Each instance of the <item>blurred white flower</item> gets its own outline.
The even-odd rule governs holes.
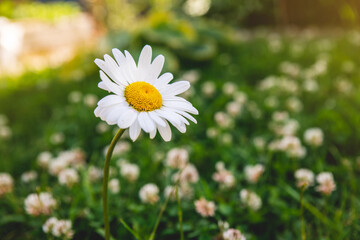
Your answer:
[[[261,208],[262,202],[261,198],[255,193],[249,190],[245,189],[244,189],[240,191],[240,198],[242,203],[246,206],[250,208],[255,211],[256,211]]]
[[[50,193],[44,192],[38,193],[40,194],[35,193],[28,195],[24,202],[26,212],[30,215],[36,216],[41,215],[49,215],[57,205],[56,201]]]
[[[214,82],[207,81],[209,82],[205,82],[202,86],[202,90],[201,88],[203,94],[207,97],[211,97],[215,94],[216,90],[216,86]]]
[[[38,155],[37,160],[38,167],[39,166],[42,168],[47,169],[51,161],[53,156],[52,155],[50,152],[44,151],[46,152],[42,152]]]
[[[195,201],[195,206],[196,212],[200,214],[203,217],[207,217],[214,216],[216,208],[216,207],[215,203],[211,201],[207,201],[205,198],[201,197],[200,199]]]
[[[96,129],[97,133],[101,134],[106,132],[110,129],[109,124],[108,126],[105,122],[101,122],[96,125]]]
[[[211,127],[207,129],[206,132],[207,137],[211,138],[212,139],[216,137],[217,135],[218,137],[219,132],[217,128],[213,127]]]
[[[99,168],[94,166],[89,166],[88,171],[88,177],[90,181],[91,182],[95,182],[99,180],[103,177],[103,173],[102,169]]]
[[[74,103],[79,103],[82,99],[82,93],[78,91],[74,91],[70,92],[70,93],[68,97],[69,102]]]
[[[227,114],[223,112],[216,112],[214,116],[214,118],[217,124],[222,128],[229,128],[233,125],[233,121],[231,117]]]
[[[87,94],[85,95],[83,100],[85,105],[90,108],[95,107],[97,102],[98,102],[98,97],[96,95],[92,94]]]
[[[291,97],[286,100],[286,105],[289,111],[297,113],[300,112],[303,108],[303,106],[302,102],[297,98],[295,97]]]
[[[334,175],[330,172],[321,172],[316,176],[316,180],[319,185],[316,187],[316,191],[320,192],[325,195],[329,195],[334,191],[336,190],[336,185],[333,176]]]
[[[310,79],[306,79],[303,84],[303,89],[308,92],[314,92],[318,91],[319,87],[318,83],[313,79],[309,78]]]
[[[181,169],[185,167],[188,162],[189,156],[188,151],[184,148],[172,148],[167,154],[165,162],[166,166],[177,169]]]
[[[323,131],[319,128],[309,128],[311,129],[307,129],[304,134],[304,140],[308,145],[316,147],[320,146],[323,144],[323,140],[324,136],[323,135]]]
[[[79,182],[79,176],[78,172],[74,169],[73,168],[69,168],[61,171],[58,176],[59,183],[62,185],[66,185],[67,187],[71,187],[75,184]]]
[[[296,169],[295,176],[297,182],[296,184],[298,188],[302,188],[302,187],[306,188],[313,185],[314,183],[314,174],[311,170],[302,168],[297,170]]]
[[[12,131],[10,127],[6,126],[1,126],[0,124],[0,138],[5,139],[7,139],[11,137],[12,135]]]
[[[279,150],[286,152],[286,153],[289,157],[296,158],[301,158],[305,157],[306,153],[306,149],[302,146],[300,141],[299,138],[298,138],[294,136],[285,136],[280,140],[279,145]]]
[[[137,180],[139,175],[140,170],[138,166],[136,164],[128,163],[123,163],[120,168],[120,172],[121,176],[125,178],[127,180],[131,182],[133,182]]]
[[[113,49],[115,60],[108,55],[104,56],[105,61],[96,58],[95,62],[101,70],[100,75],[101,81],[98,86],[106,91],[114,93],[101,99],[98,104],[94,112],[96,116],[107,122],[110,126],[117,124],[119,128],[125,129],[129,128],[129,136],[134,141],[138,138],[142,129],[149,134],[151,139],[155,137],[157,130],[165,141],[170,141],[172,134],[169,122],[183,134],[186,130],[186,125],[189,125],[188,119],[196,123],[196,120],[189,113],[197,115],[199,111],[189,102],[181,97],[177,96],[190,88],[190,83],[187,81],[180,81],[169,84],[173,77],[171,73],[165,73],[159,77],[163,67],[165,59],[162,55],[157,56],[152,62],[152,49],[149,45],[145,45],[140,54],[138,63],[137,65],[129,52],[125,51],[125,55],[117,49]]]
[[[14,180],[13,179],[11,175],[7,173],[0,173],[0,197],[1,197],[7,193],[9,193],[13,191]]]
[[[244,171],[246,180],[251,183],[255,183],[258,182],[259,179],[265,170],[264,166],[261,164],[257,164],[253,166],[249,165],[245,166]]]
[[[193,164],[187,164],[186,167],[173,175],[173,180],[175,183],[178,179],[181,184],[184,183],[195,183],[199,181],[199,176],[198,172],[196,168]],[[181,171],[180,179],[179,180],[179,175]]]
[[[260,151],[264,150],[265,146],[266,146],[266,142],[264,138],[262,137],[256,137],[253,139],[253,143],[256,149]]]
[[[50,137],[50,142],[55,145],[63,143],[65,139],[65,135],[64,134],[60,132],[55,132],[57,133],[53,133]]]
[[[37,172],[33,171],[26,171],[28,172],[24,172],[21,176],[21,181],[25,183],[26,183],[36,180],[38,176]]]
[[[189,15],[194,17],[201,16],[206,14],[210,8],[211,4],[211,0],[186,0],[186,1],[183,6],[183,9],[185,13]]]
[[[141,188],[139,192],[139,196],[142,202],[152,204],[156,203],[159,199],[159,189],[156,185],[152,183],[148,183]]]
[[[227,113],[231,116],[234,117],[239,116],[241,114],[243,107],[244,106],[240,103],[236,101],[232,101],[232,102],[227,103],[226,108]]]
[[[169,200],[175,201],[176,199],[176,190],[177,192],[179,199],[181,199],[183,197],[182,192],[180,187],[178,187],[177,190],[175,186],[174,186],[166,186],[164,190],[164,195],[165,197],[171,199]]]
[[[51,234],[56,237],[58,237],[65,240],[72,239],[74,233],[72,229],[72,224],[70,220],[62,220],[64,219],[59,220],[53,216],[46,221],[42,227],[43,231],[46,233]]]
[[[119,141],[115,146],[113,152],[113,156],[124,154],[128,152],[131,148],[131,144],[129,142],[123,141]],[[104,155],[106,156],[109,146],[107,146],[104,150]]]
[[[181,79],[188,81],[193,84],[197,82],[199,80],[200,76],[200,74],[198,70],[188,70],[190,71],[186,71],[182,76]]]
[[[237,85],[235,83],[231,82],[227,82],[223,85],[222,90],[225,95],[231,96],[234,95],[237,90]]]
[[[213,180],[219,183],[221,188],[230,188],[234,186],[235,184],[235,179],[232,173],[226,169],[223,162],[218,162],[216,165],[216,170],[217,170],[212,176]]]
[[[248,98],[247,99],[247,94],[241,91],[237,91],[233,94],[234,100],[234,101],[242,105],[246,103]]]
[[[230,145],[232,143],[233,139],[231,134],[229,133],[224,133],[220,136],[220,140],[222,144],[226,145]]]
[[[277,111],[273,113],[272,116],[272,120],[276,122],[283,122],[288,120],[289,118],[289,113],[285,111]]]
[[[108,184],[109,190],[114,194],[115,194],[119,193],[120,189],[120,181],[117,179],[111,179]]]
[[[238,230],[236,229],[232,229],[232,228],[227,230],[222,234],[223,240],[246,240],[245,236]]]
[[[301,70],[299,65],[298,64],[285,61],[280,64],[280,70],[281,72],[286,74],[292,77],[296,77],[299,76]]]

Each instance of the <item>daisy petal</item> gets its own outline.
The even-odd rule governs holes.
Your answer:
[[[135,121],[130,127],[129,130],[129,135],[132,140],[133,141],[134,141],[139,137],[141,130],[141,128],[138,122],[139,121]]]
[[[155,128],[156,127],[153,121],[149,116],[147,112],[140,112],[138,116],[138,121],[141,127],[144,131],[148,133],[152,132]]]
[[[163,74],[154,82],[154,86],[159,90],[160,90],[166,86],[173,78],[173,75],[170,73],[168,72]]]
[[[171,129],[167,121],[165,121],[166,125],[165,127],[159,126],[158,125],[158,130],[161,136],[164,140],[165,141],[167,142],[171,140],[172,134]]]
[[[118,49],[114,48],[113,50],[112,48],[112,52],[115,58],[115,59],[120,67],[124,64],[125,64],[126,59],[125,58],[124,54]]]
[[[156,124],[161,126],[164,127],[166,126],[166,121],[165,121],[155,113],[154,112],[150,112],[148,113],[152,120],[154,120],[154,121]]]
[[[164,96],[162,97],[173,96],[180,94],[184,92],[190,88],[190,83],[187,81],[179,81],[168,85],[168,86],[164,88],[159,92]]]
[[[138,115],[138,112],[133,109],[134,108],[128,107],[126,110],[122,111],[121,115],[120,115],[117,123],[120,128],[125,129],[129,127],[133,124],[136,119]]]
[[[154,130],[150,132],[150,139],[153,139],[156,135],[156,131],[157,133],[156,127]]]
[[[152,50],[150,46],[148,45],[146,45],[142,50],[139,57],[138,65],[138,69],[141,70],[147,70],[151,63],[152,54]]]

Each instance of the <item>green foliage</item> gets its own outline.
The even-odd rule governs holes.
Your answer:
[[[199,75],[199,79],[192,83],[192,94],[186,97],[199,109],[198,124],[189,125],[186,135],[173,130],[173,140],[165,144],[158,135],[153,141],[144,135],[133,144],[127,137],[120,141],[131,144],[131,150],[116,155],[111,162],[114,172],[112,178],[120,179],[121,193],[110,194],[111,233],[115,239],[133,239],[128,227],[143,239],[149,237],[161,207],[165,200],[163,193],[165,187],[172,184],[171,175],[176,171],[163,164],[167,152],[174,147],[185,147],[189,151],[190,161],[198,170],[201,180],[191,185],[194,197],[181,200],[185,239],[212,239],[220,233],[218,220],[227,221],[232,228],[240,229],[248,239],[298,239],[301,235],[299,190],[293,173],[300,168],[307,168],[317,174],[326,170],[333,173],[337,188],[330,196],[323,196],[312,186],[305,191],[303,206],[307,239],[357,239],[360,233],[359,223],[360,203],[358,199],[359,171],[358,148],[360,132],[357,127],[360,122],[358,111],[360,104],[359,84],[360,74],[359,43],[354,40],[357,33],[336,34],[316,33],[273,33],[266,31],[239,32],[213,24],[166,21],[132,35],[125,33],[114,33],[104,41],[104,45],[128,50],[137,58],[142,46],[146,43],[151,45],[155,54],[164,54],[166,61],[164,72],[172,71],[176,79],[188,78],[190,73]],[[75,233],[74,239],[102,239],[101,180],[91,181],[89,166],[103,167],[104,157],[103,152],[117,129],[112,126],[100,132],[101,121],[94,116],[94,95],[99,99],[107,94],[96,87],[99,80],[98,72],[93,63],[94,57],[87,55],[60,69],[51,69],[39,74],[24,75],[8,92],[3,89],[0,98],[0,113],[6,115],[13,136],[0,139],[0,172],[9,172],[15,179],[15,191],[0,198],[0,234],[3,239],[47,239],[41,228],[48,217],[44,216],[35,217],[25,213],[23,202],[27,195],[39,191],[50,191],[60,204],[53,214],[59,218],[72,220]],[[56,157],[63,151],[80,147],[86,153],[86,166],[77,170],[80,176],[79,182],[70,188],[59,184],[58,179],[37,165],[36,158],[40,152],[49,151]],[[299,124],[299,128],[295,133],[307,151],[306,158],[296,159],[280,151],[271,151],[268,147],[258,148],[254,145],[254,138],[261,137],[267,146],[279,137],[268,125],[273,122],[272,115],[280,111],[287,111]],[[156,239],[179,239],[178,208],[176,201],[170,201],[159,226]],[[226,112],[228,103],[244,97],[241,113],[232,117],[230,127],[222,127],[213,119],[217,112]],[[231,188],[221,188],[212,178],[217,161],[222,161],[235,178],[235,185]],[[139,189],[150,181],[160,187],[160,201],[152,205],[142,203],[138,196]],[[139,165],[140,175],[138,181],[132,182],[121,175],[117,163],[120,158]],[[304,144],[303,133],[310,127],[320,127],[324,133],[324,144],[318,148]],[[194,201],[202,197],[215,202],[217,209],[214,217],[202,218],[195,210]],[[256,211],[251,209],[241,202],[239,194],[242,189],[250,189],[262,198],[262,207]],[[266,170],[257,183],[249,183],[244,173],[244,166],[262,163]],[[25,183],[20,180],[20,174],[31,169],[35,170],[39,177],[33,182]],[[272,76],[276,84],[272,87],[262,88],[265,78]],[[288,102],[295,97],[302,105],[302,109],[297,110]],[[205,85],[209,81],[215,86],[213,94],[206,94]],[[229,83],[235,84],[235,94],[227,92],[225,85]],[[318,88],[305,87],[308,80],[314,80]],[[54,141],[54,133],[64,135],[63,141]],[[276,100],[276,104],[270,104],[269,96]],[[297,89],[289,91],[289,86],[295,85]]]

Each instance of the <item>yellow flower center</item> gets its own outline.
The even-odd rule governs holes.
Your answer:
[[[135,109],[140,112],[147,111],[152,111],[158,109],[162,106],[162,97],[158,90],[155,87],[148,83],[144,82],[134,82],[126,87],[125,90],[124,95],[127,102]]]

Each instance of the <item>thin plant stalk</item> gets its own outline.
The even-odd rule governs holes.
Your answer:
[[[187,165],[184,166],[179,172],[179,176],[175,183],[175,188],[167,197],[165,201],[165,202],[161,208],[160,212],[157,219],[154,227],[149,238],[149,240],[154,240],[156,231],[160,222],[160,220],[166,208],[169,201],[170,197],[173,193],[176,193],[178,184],[179,184],[181,177],[181,175],[183,171],[186,167]]]
[[[179,194],[179,188],[177,184],[176,189],[176,196],[178,207],[178,212],[179,224],[181,240],[184,240],[184,236],[182,220],[182,211],[180,199]]]
[[[300,196],[300,209],[301,225],[301,238],[302,240],[306,240],[305,224],[304,217],[304,213],[303,215],[304,210],[303,205],[303,197],[306,185],[305,187],[304,185],[301,189]]]
[[[117,142],[125,131],[125,129],[119,129],[118,131],[112,140],[112,141],[108,149],[105,160],[104,171],[103,181],[102,192],[103,208],[104,220],[105,240],[109,240],[110,238],[110,230],[109,217],[108,196],[108,190],[109,170],[111,157],[115,146]]]

